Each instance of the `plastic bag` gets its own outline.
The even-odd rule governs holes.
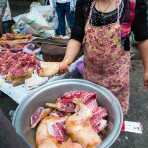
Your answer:
[[[38,6],[34,6],[31,8],[31,12],[34,13],[39,13],[42,17],[43,15],[43,18],[47,21],[49,26],[55,29],[57,29],[58,25],[58,19],[55,8],[52,8],[54,7],[47,5],[49,6],[40,6],[36,5]]]
[[[35,5],[35,2],[31,7],[30,12],[16,17],[14,19],[15,23],[16,22],[14,30],[16,32],[26,33],[30,33],[36,36],[39,36],[45,38],[56,35],[55,34],[55,30],[57,29],[58,25],[58,18],[57,16],[54,8],[50,6],[45,6]]]

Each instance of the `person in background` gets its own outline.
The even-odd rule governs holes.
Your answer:
[[[67,18],[67,22],[70,28],[71,29],[72,29],[74,16],[73,14],[75,7],[75,0],[56,0],[56,10],[58,17],[59,24],[57,29],[56,31],[56,35],[62,37],[66,36],[66,20]]]
[[[7,5],[7,0],[0,0],[0,37],[2,35],[3,31],[2,23],[3,17],[5,10],[5,9]]]
[[[131,32],[134,33],[138,48],[141,52],[144,68],[144,86],[148,89],[148,24],[147,19],[148,17],[147,12],[148,8],[146,4],[146,0],[78,0],[76,5],[75,22],[74,26],[72,30],[71,38],[68,44],[66,54],[63,60],[60,65],[60,71],[62,72],[67,71],[68,65],[72,63],[80,51],[81,47],[83,48],[84,52],[84,72],[83,74],[85,79],[108,88],[119,100],[123,110],[126,115],[129,107],[129,102],[130,88],[129,84],[130,56],[130,42],[129,37]]]
[[[5,9],[4,12],[2,19],[3,33],[3,34],[8,33],[12,32],[11,31],[12,21],[11,12],[10,8],[9,1],[7,0],[7,4]]]
[[[7,33],[9,33],[11,30],[12,21],[10,8],[9,3],[9,1],[7,0],[0,0],[0,33],[1,35]]]

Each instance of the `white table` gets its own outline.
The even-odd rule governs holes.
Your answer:
[[[49,85],[50,83],[51,82],[57,80],[63,79],[64,77],[64,75],[60,76],[55,76],[48,80],[48,82],[34,89],[30,90],[28,90],[26,89],[24,84],[14,87],[12,84],[5,82],[5,81],[1,76],[0,79],[0,91],[1,91],[6,94],[11,98],[17,103],[20,104],[25,98],[26,100],[28,96],[34,93],[39,89],[43,87],[45,87]]]

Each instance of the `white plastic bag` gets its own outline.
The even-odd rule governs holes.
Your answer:
[[[38,6],[34,6],[31,8],[31,12],[34,13],[38,13],[43,16],[46,21],[47,21],[49,26],[55,29],[57,29],[58,25],[58,19],[55,8],[53,8],[53,7],[49,5],[45,6],[40,6],[36,5]]]
[[[58,18],[57,16],[54,8],[50,6],[42,6],[34,3],[31,7],[30,12],[16,17],[14,19],[15,23],[16,21],[15,27],[15,31],[18,32],[27,33],[31,33],[36,36],[40,36],[41,37],[46,38],[50,36],[54,36],[55,34],[55,30],[57,29],[58,25]]]

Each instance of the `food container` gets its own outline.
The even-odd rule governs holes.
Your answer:
[[[45,61],[49,62],[47,61],[54,62],[58,62],[62,61],[65,55],[66,48],[65,46],[57,45],[56,45],[52,43],[42,43],[41,45],[41,49],[43,56],[44,61]]]
[[[18,134],[19,134],[27,140],[27,141],[31,146],[31,147],[35,148],[35,140],[34,133],[35,135],[35,130],[31,129],[30,126],[30,118],[31,116],[39,106],[43,106],[48,102],[55,102],[57,97],[62,95],[66,92],[73,90],[83,90],[95,92],[97,93],[99,104],[104,107],[107,108],[109,115],[109,123],[112,123],[112,128],[111,126],[108,130],[107,137],[105,138],[100,146],[97,146],[97,148],[109,148],[115,141],[118,137],[120,133],[123,120],[123,116],[121,107],[116,97],[108,90],[100,86],[84,80],[72,79],[63,79],[65,80],[60,80],[50,83],[50,85],[39,90],[33,95],[23,100],[25,101],[20,105],[18,107],[13,118],[13,125],[15,128]]]

